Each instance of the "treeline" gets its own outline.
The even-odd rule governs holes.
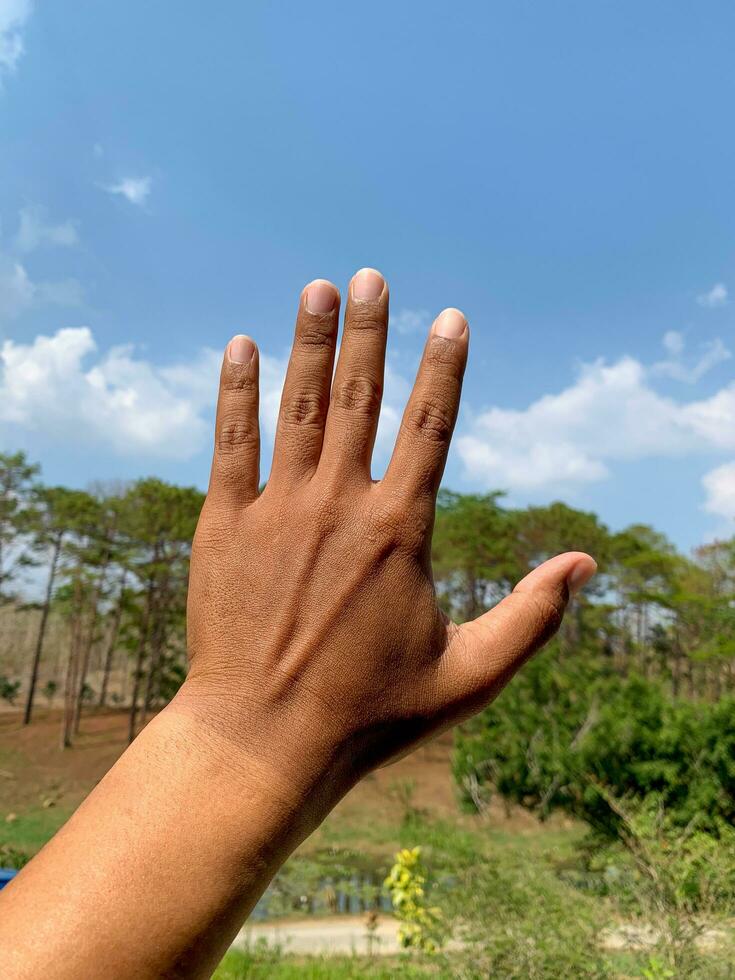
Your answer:
[[[690,557],[680,554],[664,535],[645,525],[634,525],[614,534],[593,514],[573,509],[561,503],[518,510],[502,508],[502,494],[462,495],[444,491],[440,494],[433,548],[437,588],[448,613],[458,619],[472,618],[496,603],[531,568],[551,556],[567,550],[584,550],[596,558],[600,570],[566,617],[557,641],[556,656],[567,658],[583,652],[587,660],[594,653],[606,669],[623,677],[634,671],[647,680],[660,681],[671,696],[712,701],[735,689],[735,539],[702,545]]]
[[[0,455],[0,597],[5,617],[33,617],[32,627],[24,633],[23,652],[0,649],[0,694],[23,710],[24,721],[30,724],[40,694],[51,703],[63,696],[62,744],[71,746],[85,710],[113,702],[127,705],[131,740],[152,711],[171,698],[186,673],[185,614],[190,546],[204,494],[196,489],[176,486],[151,478],[120,486],[100,485],[84,491],[43,485],[38,467],[17,453]],[[643,525],[612,534],[595,516],[560,504],[522,509],[504,508],[501,494],[467,495],[441,492],[433,543],[437,590],[447,613],[458,619],[471,618],[493,605],[534,565],[563,550],[585,550],[597,558],[601,571],[565,622],[558,641],[558,657],[583,650],[598,657],[621,677],[633,668],[645,678],[660,680],[674,696],[713,700],[734,687],[735,674],[735,541],[706,544],[690,557],[679,554],[663,535]],[[63,652],[55,678],[44,674],[50,638]],[[113,676],[124,681],[111,689]]]
[[[126,486],[99,486],[86,491],[44,485],[38,480],[39,469],[21,453],[0,454],[0,601],[18,615],[37,609],[37,621],[29,648],[24,652],[25,674],[19,677],[0,676],[0,694],[12,702],[21,701],[25,724],[32,722],[50,623],[63,630],[66,655],[60,679],[49,679],[43,691],[50,703],[56,694],[63,694],[62,745],[69,747],[78,731],[85,705],[104,707],[110,697],[110,679],[115,665],[129,676],[129,736],[131,741],[151,710],[172,696],[185,674],[185,609],[191,540],[205,495],[193,488],[175,486],[156,479],[143,479]],[[93,660],[98,666],[99,685],[95,691],[88,682]],[[9,651],[0,651],[0,663],[9,661]]]

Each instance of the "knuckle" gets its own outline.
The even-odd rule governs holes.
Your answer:
[[[420,497],[409,500],[400,498],[392,500],[375,509],[372,516],[372,524],[381,539],[401,549],[412,553],[420,551],[424,546],[433,525],[433,517],[434,509],[431,500]]]
[[[307,322],[301,325],[298,336],[298,341],[301,346],[319,351],[321,349],[329,350],[334,346],[335,340],[334,324],[331,314],[321,316],[316,315]]]
[[[399,508],[393,507],[383,507],[376,510],[372,516],[372,525],[374,533],[378,535],[381,541],[385,541],[395,545],[402,539],[404,523],[404,513]]]
[[[285,398],[281,409],[280,418],[282,425],[288,428],[306,428],[320,426],[326,413],[326,398],[321,392],[307,390]]]
[[[249,447],[257,449],[259,441],[259,434],[257,422],[241,416],[234,416],[223,419],[218,431],[217,448],[222,454],[228,454]]]
[[[247,370],[229,370],[222,379],[221,388],[222,392],[239,394],[255,392],[256,386],[256,381]]]
[[[353,307],[350,311],[349,318],[345,325],[345,329],[349,331],[353,330],[380,333],[385,333],[387,330],[387,324],[386,317],[371,307],[363,308],[362,305]]]
[[[232,540],[232,519],[228,510],[217,504],[208,496],[206,500],[197,526],[192,544],[194,552],[199,554],[204,553],[221,551],[224,544]]]
[[[454,411],[447,402],[435,397],[421,401],[410,409],[406,421],[406,425],[410,431],[432,442],[448,442],[452,434],[454,423]]]
[[[332,395],[332,402],[338,408],[352,413],[372,416],[379,410],[382,393],[382,389],[379,383],[368,377],[364,376],[347,378],[336,385]]]
[[[434,337],[425,354],[425,360],[428,365],[440,369],[443,374],[458,378],[462,372],[462,359],[454,342],[443,338]]]

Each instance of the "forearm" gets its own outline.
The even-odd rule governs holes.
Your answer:
[[[315,765],[293,768],[304,776],[283,779],[271,771],[269,761],[239,747],[187,709],[185,696],[168,707],[146,728],[61,831],[0,896],[0,940],[6,977],[144,977],[208,975],[279,866],[324,814],[333,801],[310,784],[319,777]]]

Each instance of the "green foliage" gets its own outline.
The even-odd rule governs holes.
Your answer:
[[[451,974],[409,960],[386,957],[375,958],[353,956],[299,957],[285,955],[280,949],[257,944],[247,950],[230,950],[215,973],[212,980],[354,980],[358,978],[369,978],[373,980],[394,980],[398,977],[409,979],[423,977],[450,977]]]
[[[29,463],[22,451],[12,454],[0,453],[0,602],[7,602],[15,597],[12,590],[17,571],[31,563],[27,545],[27,536],[29,529],[30,500],[33,489],[33,481],[38,472],[38,466]]]
[[[610,802],[610,797],[645,801],[655,793],[671,826],[686,827],[694,823],[699,831],[717,834],[721,824],[735,821],[735,700],[728,698],[715,703],[676,700],[668,697],[660,684],[634,675],[622,678],[580,661],[558,663],[553,649],[542,654],[518,676],[491,709],[469,722],[458,737],[454,769],[466,802],[477,807],[492,790],[543,815],[558,807],[584,820],[598,832],[613,839],[620,835],[624,823]]]
[[[53,680],[48,680],[44,686],[42,694],[43,693],[50,706],[58,690],[58,683]]]
[[[4,675],[0,675],[0,697],[11,705],[15,705],[15,702],[20,690],[21,684],[19,680],[11,680]]]
[[[672,976],[696,975],[703,959],[697,946],[707,929],[723,923],[735,905],[735,828],[720,824],[718,835],[696,831],[692,825],[683,829],[668,822],[660,798],[651,795],[642,802],[618,800],[609,795],[609,803],[621,819],[620,844],[603,846],[591,839],[587,843],[591,867],[605,867],[606,894],[613,899],[626,918],[637,917],[650,932],[656,952],[651,963],[673,971]],[[727,932],[717,932],[719,947],[728,946]]]
[[[2,844],[0,847],[0,867],[20,870],[30,861],[31,857],[28,853],[10,844]]]
[[[401,945],[407,948],[415,948],[430,954],[436,953],[445,942],[447,935],[446,923],[440,908],[430,903],[426,892],[427,872],[421,860],[421,848],[417,846],[410,849],[404,848],[396,854],[394,863],[384,883],[392,902],[394,911],[400,923],[399,934]]]
[[[440,583],[440,596],[448,612],[455,613],[462,618],[473,618],[508,591],[518,569],[512,550],[512,520],[509,512],[499,506],[500,494],[476,495],[460,495],[442,489],[437,500],[437,515],[433,541],[433,559],[435,574]]]

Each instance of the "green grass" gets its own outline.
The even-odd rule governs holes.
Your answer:
[[[408,957],[383,957],[379,958],[358,957],[303,957],[283,956],[277,951],[266,951],[262,948],[251,951],[229,951],[215,973],[212,980],[323,980],[350,980],[354,978],[369,978],[373,980],[391,980],[398,976],[405,978],[420,977],[448,977],[452,975],[439,964],[413,964]]]
[[[60,806],[45,808],[39,807],[17,812],[16,818],[10,822],[6,820],[0,822],[0,846],[6,844],[30,854],[36,853],[56,832],[66,821],[73,812],[73,808]]]

